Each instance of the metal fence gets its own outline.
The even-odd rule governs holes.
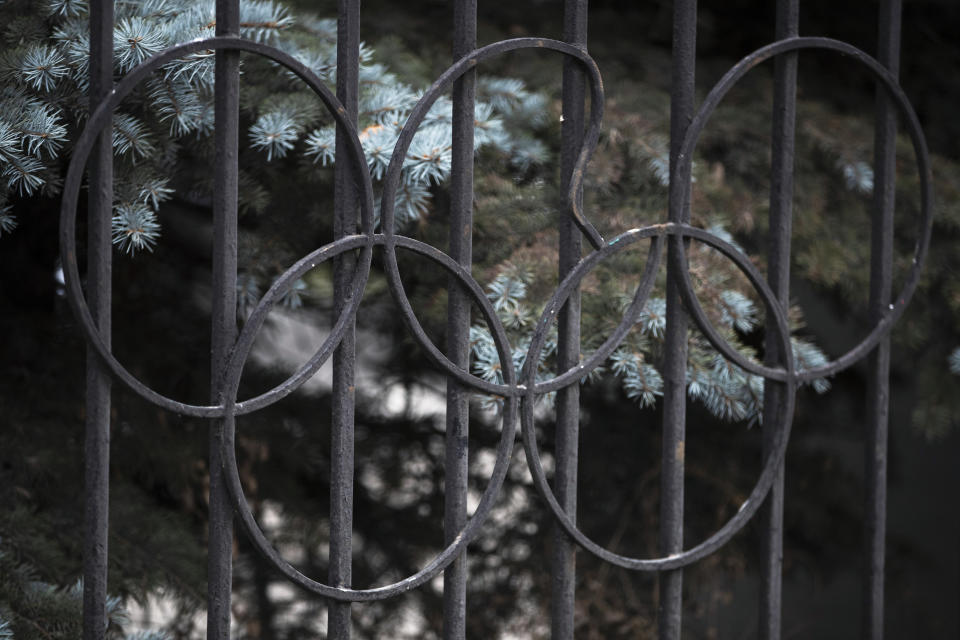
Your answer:
[[[254,546],[290,581],[329,600],[329,637],[349,638],[352,603],[388,598],[420,586],[443,571],[444,638],[464,638],[468,611],[466,551],[498,496],[518,428],[535,484],[554,516],[552,638],[574,637],[575,547],[581,547],[616,566],[659,574],[659,638],[681,638],[683,568],[720,548],[755,515],[762,521],[764,540],[759,635],[766,640],[780,637],[784,461],[798,384],[869,359],[868,426],[864,450],[866,468],[864,638],[883,638],[889,333],[915,289],[930,237],[932,196],[928,153],[916,116],[897,82],[901,1],[882,0],[877,59],[839,40],[798,36],[798,0],[777,0],[775,40],[734,65],[697,108],[694,98],[696,0],[674,1],[669,203],[668,220],[605,240],[581,208],[583,174],[599,136],[604,99],[599,70],[587,52],[587,0],[565,0],[563,41],[538,38],[512,39],[477,48],[476,0],[454,0],[453,64],[422,97],[402,132],[384,181],[380,233],[375,233],[371,181],[357,133],[360,1],[339,0],[336,95],[332,94],[312,71],[277,49],[240,39],[238,0],[216,0],[216,37],[176,46],[143,63],[114,86],[112,78],[112,2],[91,1],[90,119],[77,144],[65,184],[60,237],[68,297],[88,341],[84,571],[84,639],[103,638],[105,625],[108,513],[109,423],[112,377],[162,409],[210,419],[210,516],[207,638],[224,640],[230,636],[231,556],[235,517]],[[112,158],[110,128],[113,108],[152,70],[190,52],[216,50],[212,370],[210,406],[185,405],[143,385],[110,354]],[[806,49],[827,50],[858,62],[877,82],[874,209],[871,237],[870,315],[875,326],[857,346],[823,368],[798,372],[790,346],[787,320],[797,67],[797,54]],[[447,378],[444,550],[419,572],[392,585],[367,590],[351,588],[355,316],[375,252],[381,252],[390,289],[416,339]],[[539,321],[522,371],[514,370],[508,337],[479,285],[471,276],[475,66],[484,59],[527,47],[548,50],[564,57],[561,177],[568,212],[560,226],[559,286]],[[336,121],[335,240],[291,266],[262,299],[239,333],[236,321],[239,52],[267,57],[290,69],[315,91]],[[659,559],[620,556],[590,541],[576,526],[579,380],[613,351],[636,320],[650,291],[665,248],[667,273],[667,312]],[[267,406],[292,392],[332,356],[334,368],[330,562],[326,584],[303,575],[279,556],[258,528],[240,487],[234,448],[234,418]],[[690,318],[720,353],[747,371],[765,377],[763,470],[747,501],[725,526],[698,546],[683,550],[686,336]],[[699,135],[721,98],[752,66],[775,58],[768,273],[765,279],[745,256],[717,236],[689,225],[691,157]],[[237,401],[240,372],[264,317],[298,277],[326,259],[334,262],[335,326],[319,351],[287,381],[257,398]],[[404,154],[432,102],[452,85],[454,108],[449,254],[394,232],[394,195]],[[766,306],[768,322],[764,364],[751,362],[727,344],[709,322],[693,292],[684,249],[690,242],[706,243],[726,256],[747,276]],[[605,344],[581,363],[579,282],[600,262],[641,241],[650,243],[648,264],[629,309]],[[921,183],[922,214],[913,263],[902,290],[893,296],[891,272],[896,126],[898,112],[914,144]],[[396,264],[397,248],[419,253],[450,273],[446,351],[431,343],[411,310]],[[504,397],[504,420],[493,474],[473,517],[466,517],[468,398],[475,390]],[[504,384],[490,383],[468,373],[470,304],[477,304],[493,332],[503,368]],[[551,484],[542,469],[533,423],[534,397],[557,391],[555,470]],[[85,167],[90,167],[87,297],[80,288],[75,237],[76,204]],[[559,326],[556,377],[536,383],[535,364],[552,321]],[[594,250],[581,259],[583,236]]]

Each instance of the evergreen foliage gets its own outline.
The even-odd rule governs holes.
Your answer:
[[[68,127],[82,124],[87,83],[85,5],[76,1],[50,3],[45,14],[28,13],[31,29],[7,30],[7,47],[0,68],[6,81],[0,105],[0,150],[6,187],[0,194],[0,233],[10,234],[18,224],[8,203],[14,195],[55,194],[59,180],[57,160],[65,153]],[[212,55],[200,52],[169,64],[113,121],[113,142],[118,165],[113,242],[126,253],[152,249],[160,235],[159,206],[175,194],[171,181],[182,145],[193,136],[208,140],[212,125]],[[248,143],[269,164],[296,152],[324,168],[333,163],[334,127],[313,96],[284,74],[266,74],[253,69],[246,74],[253,79],[242,108],[249,118]],[[548,157],[547,146],[534,135],[546,124],[549,109],[544,95],[529,91],[519,79],[481,77],[475,114],[477,147],[489,146],[507,154],[512,169],[522,174]],[[172,0],[155,0],[145,3],[119,3],[113,44],[116,73],[120,75],[171,44],[212,35],[213,1],[181,6]],[[378,61],[369,46],[361,50],[360,138],[373,179],[381,180],[400,130],[419,94]],[[263,0],[241,2],[242,36],[279,46],[330,82],[335,81],[336,22],[302,15],[295,19],[283,5]],[[401,226],[422,219],[430,210],[431,188],[444,182],[450,173],[450,100],[438,100],[417,134],[404,163],[397,212]],[[715,367],[711,348],[691,338],[690,396],[704,402],[714,415],[753,421],[758,415],[754,395],[762,385],[735,368]],[[661,392],[662,380],[652,373],[660,336],[641,325],[640,342],[618,349],[612,370],[622,379],[627,395],[648,406]],[[643,136],[621,135],[615,124],[609,142],[625,146],[649,177],[631,177],[634,197],[658,199],[655,191],[669,182],[667,139],[655,126],[644,126]],[[745,291],[718,287],[715,275],[703,280],[720,328],[741,348],[747,348],[736,336],[752,333],[758,321],[754,302]],[[872,169],[862,156],[822,134],[814,140],[830,156],[848,191],[869,196],[873,187]],[[519,304],[522,295],[501,301],[497,311],[509,316],[508,326],[518,331],[534,317],[538,304]],[[246,209],[264,210],[264,188],[251,171],[243,173],[241,198]],[[475,370],[489,379],[495,379],[495,355],[484,351],[484,343],[474,343]],[[794,340],[800,367],[827,359],[810,341]],[[240,293],[247,306],[264,286],[262,273],[244,273]],[[294,309],[302,303],[303,285],[285,301]],[[664,98],[655,94],[645,102],[662,111]],[[714,221],[711,229],[732,241],[722,222]],[[491,283],[491,294],[512,296],[520,291],[497,292],[499,276]],[[813,386],[820,392],[828,387],[822,379]],[[4,9],[14,11],[19,3],[11,2]],[[703,172],[694,165],[694,182]],[[658,297],[649,306],[663,305]],[[650,218],[633,215],[639,222]]]
[[[15,195],[56,194],[59,180],[59,158],[65,157],[68,128],[83,125],[88,75],[85,4],[49,6],[47,15],[26,12],[35,31],[29,38],[14,30],[6,31],[7,48],[0,66],[5,82],[0,102],[0,156],[4,161],[5,186],[0,191],[0,232],[10,233],[17,224],[6,203]],[[117,162],[114,243],[128,253],[151,248],[159,236],[158,205],[172,196],[171,177],[176,175],[175,159],[181,146],[208,139],[213,125],[213,56],[202,52],[171,62],[116,114],[113,124],[113,144]],[[250,118],[248,141],[269,162],[286,157],[295,148],[322,166],[332,165],[335,128],[330,117],[322,112],[318,100],[288,75],[252,71],[256,83],[244,97],[244,114]],[[214,2],[149,1],[117,3],[114,36],[115,74],[121,75],[154,54],[174,44],[213,35]],[[326,81],[335,82],[336,22],[301,14],[296,21],[285,7],[270,0],[241,1],[241,36],[274,45],[307,65]],[[544,98],[526,90],[521,81],[485,78],[476,109],[477,147],[490,145],[511,154],[519,167],[544,160],[543,145],[524,133],[541,118]],[[361,50],[360,131],[373,178],[381,179],[399,132],[419,94],[375,59],[371,48]],[[439,100],[416,136],[405,163],[397,219],[402,223],[417,220],[429,208],[429,186],[444,182],[450,171],[450,99]],[[247,174],[243,197],[254,210],[263,206],[246,196],[260,185]],[[14,1],[2,8],[6,16],[24,8],[25,3]],[[263,66],[262,61],[250,61],[250,66]]]
[[[35,568],[28,562],[16,557],[0,538],[0,639],[33,638],[43,638],[51,640],[74,640],[82,635],[81,613],[83,598],[83,582],[79,580],[68,586],[58,586],[42,579]],[[124,626],[130,624],[121,599],[117,597],[108,597],[106,603],[107,630],[104,636],[106,640],[170,640],[167,633],[160,631],[125,633]]]

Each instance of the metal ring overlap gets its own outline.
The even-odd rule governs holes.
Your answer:
[[[771,289],[754,265],[733,246],[707,231],[684,224],[668,223],[628,231],[611,240],[604,248],[578,263],[565,279],[541,316],[526,356],[520,378],[526,388],[521,409],[522,437],[528,465],[537,488],[546,501],[555,518],[569,536],[585,549],[607,562],[627,569],[649,571],[674,569],[685,566],[708,555],[723,545],[746,524],[762,503],[785,457],[792,421],[797,385],[794,357],[789,347],[789,329],[786,317]],[[545,343],[548,328],[556,312],[586,275],[602,261],[645,238],[651,238],[655,244],[655,253],[659,255],[659,241],[664,236],[695,239],[712,246],[733,261],[746,276],[772,310],[782,353],[786,354],[784,368],[779,371],[778,382],[786,388],[785,401],[780,405],[776,423],[774,441],[755,486],[739,510],[723,527],[702,543],[678,554],[656,559],[640,559],[614,553],[589,539],[575,524],[557,501],[544,473],[537,445],[533,409],[538,392],[534,381],[537,361]],[[649,273],[645,273],[634,302],[641,308],[650,290],[652,278]],[[589,373],[577,367],[575,381]],[[571,377],[569,371],[563,376]]]
[[[258,332],[271,308],[275,306],[298,278],[320,263],[348,251],[373,245],[385,246],[387,237],[379,234],[368,236],[348,236],[314,251],[284,272],[261,299],[245,324],[225,366],[225,374],[220,392],[220,399],[225,411],[220,440],[226,482],[233,506],[254,547],[279,571],[292,582],[309,591],[335,600],[353,602],[385,599],[410,590],[431,579],[449,565],[478,534],[498,496],[509,467],[517,425],[518,401],[516,395],[505,398],[502,425],[493,472],[475,512],[452,542],[421,570],[407,578],[389,585],[368,589],[353,589],[328,585],[309,578],[282,558],[265,536],[256,521],[244,495],[237,464],[235,446],[235,402],[243,367]],[[501,362],[506,387],[517,389],[516,378],[505,330],[479,284],[472,278],[468,271],[446,254],[432,246],[407,237],[394,237],[393,245],[413,251],[435,262],[459,279],[477,301],[491,329]],[[324,360],[334,350],[332,346],[324,352]],[[338,327],[347,320],[344,313],[338,321]]]
[[[474,50],[446,70],[420,99],[402,129],[385,175],[381,218],[382,234],[374,234],[372,183],[356,128],[335,96],[312,71],[282,51],[238,37],[217,37],[179,45],[154,56],[130,72],[95,110],[78,141],[66,176],[60,222],[60,241],[68,300],[87,339],[112,374],[145,400],[176,413],[207,418],[222,418],[220,445],[230,498],[254,546],[290,581],[314,593],[342,602],[381,600],[415,588],[439,574],[474,540],[497,498],[508,469],[518,422],[534,483],[563,529],[580,545],[603,560],[625,568],[649,571],[677,569],[704,557],[726,543],[757,511],[783,462],[790,433],[798,383],[840,371],[869,352],[899,318],[916,287],[929,244],[932,225],[932,185],[928,150],[917,117],[895,78],[870,56],[846,43],[824,38],[789,38],[764,47],[742,59],[714,86],[685,133],[679,157],[679,175],[688,175],[694,147],[708,119],[728,91],[754,66],[775,56],[802,49],[815,48],[837,51],[862,63],[883,83],[905,118],[917,158],[921,184],[921,230],[907,282],[886,315],[857,346],[824,367],[797,373],[785,312],[752,262],[733,246],[705,230],[674,222],[627,231],[607,243],[584,215],[578,196],[586,167],[598,141],[604,103],[603,86],[597,65],[585,51],[561,41],[533,38],[506,40]],[[218,378],[218,406],[189,405],[166,397],[143,384],[123,367],[101,340],[80,287],[75,241],[76,207],[84,168],[96,140],[115,108],[148,74],[184,54],[221,49],[249,51],[283,65],[308,84],[346,134],[352,164],[361,183],[361,234],[344,237],[313,251],[286,270],[265,293],[246,322]],[[370,589],[355,589],[326,585],[307,577],[282,558],[260,530],[242,491],[235,451],[235,418],[272,404],[297,389],[330,357],[357,313],[370,272],[374,248],[382,246],[387,283],[409,329],[432,362],[449,377],[472,389],[504,397],[503,421],[493,472],[475,512],[455,539],[418,572],[393,584]],[[697,325],[718,352],[745,370],[783,387],[785,395],[774,424],[774,440],[757,481],[743,506],[723,527],[697,546],[665,558],[641,559],[615,554],[585,537],[558,503],[544,474],[537,447],[533,408],[537,396],[575,384],[605,360],[619,345],[635,323],[654,286],[664,244],[693,239],[706,244],[730,259],[758,291],[779,339],[783,367],[772,367],[749,360],[723,339],[709,321],[694,293],[685,251],[675,251],[669,268],[677,272],[685,305]],[[404,160],[420,124],[443,91],[483,60],[519,49],[547,49],[579,61],[586,74],[591,92],[590,120],[567,193],[566,208],[595,249],[564,278],[545,307],[536,325],[518,381],[507,334],[484,290],[465,267],[440,250],[414,239],[394,234],[394,208]],[[243,368],[257,334],[272,309],[298,278],[320,263],[347,252],[360,252],[344,307],[327,338],[310,359],[285,381],[263,394],[244,401],[236,401]],[[631,303],[613,333],[584,362],[545,381],[536,382],[536,369],[551,323],[573,290],[603,261],[646,239],[651,241],[647,262]],[[413,310],[401,280],[396,255],[397,248],[415,252],[447,270],[471,296],[491,330],[502,367],[504,384],[491,383],[452,363],[426,335]],[[671,198],[689,207],[690,184],[671,183]]]
[[[650,237],[652,241],[643,273],[632,300],[618,324],[604,342],[583,361],[550,379],[537,382],[533,388],[534,395],[541,395],[577,383],[603,363],[619,345],[635,324],[656,282],[656,275],[661,262],[663,243],[660,235],[650,235],[644,230],[633,229],[618,236],[600,249],[586,256],[577,267],[582,277],[566,277],[558,286],[550,300],[546,304],[535,328],[527,354],[528,359],[535,344],[545,341],[549,327],[567,299],[582,280],[597,264],[636,242],[637,237]],[[527,379],[527,374],[521,372],[521,380]],[[529,386],[525,384],[524,388],[529,390]],[[538,346],[537,351],[543,348]]]
[[[224,405],[212,406],[186,404],[164,396],[141,382],[122,365],[106,346],[97,331],[81,288],[77,262],[75,232],[77,203],[85,166],[96,140],[114,110],[127,95],[152,72],[180,57],[200,51],[227,49],[247,51],[267,58],[284,66],[303,80],[318,96],[336,122],[347,130],[351,161],[362,185],[361,224],[365,233],[373,235],[373,191],[365,157],[354,125],[347,119],[342,105],[314,72],[287,54],[272,47],[236,37],[219,36],[175,46],[144,61],[122,79],[111,93],[94,111],[76,144],[65,179],[60,221],[60,243],[67,298],[84,334],[112,375],[145,400],[173,412],[197,417],[214,418],[224,416]],[[321,351],[332,350],[343,331],[330,335],[319,351],[293,375],[273,389],[238,405],[237,413],[242,414],[264,407],[284,397],[312,376],[322,364]],[[372,258],[372,245],[362,246],[350,287],[358,292],[365,287]],[[354,316],[361,297],[357,296],[344,311],[343,316]]]
[[[933,223],[932,179],[928,147],[918,119],[907,97],[893,75],[876,60],[852,45],[828,38],[798,37],[778,41],[754,51],[731,68],[710,92],[686,130],[679,155],[678,175],[689,175],[694,148],[708,120],[728,91],[748,72],[762,62],[787,53],[804,49],[821,49],[835,51],[850,57],[867,68],[883,85],[905,120],[915,153],[921,185],[921,201],[920,228],[911,268],[904,285],[882,318],[863,340],[840,357],[825,365],[798,372],[798,380],[805,382],[841,371],[867,355],[890,330],[903,313],[916,288],[928,249]],[[747,358],[724,340],[708,320],[693,290],[684,251],[674,251],[673,266],[679,277],[680,290],[688,310],[697,321],[710,343],[722,354],[745,370],[769,379],[781,379],[782,373]],[[674,181],[671,185],[671,198],[683,203],[682,208],[690,207],[690,185]]]

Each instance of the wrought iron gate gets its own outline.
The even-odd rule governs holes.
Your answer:
[[[288,580],[330,600],[329,637],[349,638],[351,603],[391,598],[444,573],[444,638],[463,638],[466,626],[467,549],[497,498],[518,428],[535,483],[554,515],[552,638],[573,638],[576,546],[623,568],[658,573],[660,584],[660,638],[680,639],[683,568],[716,551],[755,515],[763,521],[765,543],[759,616],[761,638],[780,638],[784,461],[798,382],[839,371],[869,357],[866,522],[867,534],[863,637],[883,637],[889,334],[915,289],[931,233],[932,197],[928,151],[917,119],[898,82],[900,0],[882,0],[877,59],[841,41],[798,35],[798,0],[777,0],[775,42],[750,54],[727,72],[698,108],[694,103],[696,0],[674,1],[669,202],[668,220],[605,240],[581,207],[583,174],[599,136],[604,99],[599,70],[587,52],[587,0],[565,0],[563,41],[538,38],[512,39],[476,48],[476,0],[454,0],[453,64],[421,99],[403,130],[385,179],[380,232],[375,233],[371,180],[357,134],[360,1],[339,0],[337,86],[335,96],[309,68],[277,49],[239,38],[239,1],[217,0],[216,37],[178,45],[144,62],[114,86],[112,79],[112,2],[91,1],[91,118],[78,142],[65,184],[60,237],[68,297],[88,341],[84,590],[85,640],[101,639],[105,625],[110,394],[112,377],[160,408],[210,420],[210,521],[207,638],[227,639],[230,631],[231,555],[235,516],[252,542]],[[163,396],[141,383],[114,358],[110,349],[112,156],[109,129],[113,109],[151,71],[176,58],[199,51],[216,51],[213,339],[210,405],[188,405]],[[797,67],[797,55],[808,48],[848,55],[876,79],[878,85],[870,301],[873,329],[855,348],[822,368],[798,372],[789,343],[787,320]],[[446,548],[419,572],[392,585],[366,590],[351,588],[354,379],[354,320],[375,252],[381,252],[391,290],[413,335],[448,379],[444,535]],[[564,57],[562,179],[568,213],[560,230],[559,286],[541,317],[522,371],[514,370],[508,337],[471,272],[475,66],[484,59],[527,47],[548,50]],[[269,58],[291,70],[314,90],[337,123],[335,241],[309,254],[287,270],[266,293],[239,334],[236,327],[238,84],[240,51]],[[659,559],[618,556],[587,538],[576,525],[579,380],[611,353],[637,319],[665,253],[668,282]],[[330,357],[334,365],[330,568],[326,584],[309,578],[282,559],[260,531],[243,496],[234,452],[234,419],[282,399],[310,377]],[[764,468],[746,503],[726,525],[699,545],[683,550],[686,334],[690,317],[718,351],[745,370],[764,377]],[[768,271],[765,279],[749,260],[721,238],[689,225],[691,158],[697,139],[720,100],[749,69],[768,59],[776,59]],[[336,323],[321,349],[290,379],[259,397],[238,401],[239,374],[264,317],[300,275],[327,259],[334,264]],[[452,85],[454,106],[450,254],[394,232],[394,198],[405,151],[433,101]],[[765,364],[751,362],[727,344],[711,325],[692,290],[684,249],[688,242],[705,243],[725,255],[745,274],[767,306],[768,327]],[[605,345],[581,362],[579,282],[599,263],[640,241],[651,245],[647,266],[629,310]],[[913,264],[902,290],[893,295],[891,275],[894,149],[898,111],[913,142],[920,174],[922,211]],[[504,421],[493,475],[473,517],[466,518],[468,395],[476,390],[504,397]],[[396,248],[418,253],[450,273],[447,350],[431,343],[413,313],[397,268]],[[469,307],[478,304],[494,334],[504,372],[504,384],[489,383],[468,373]],[[533,398],[550,390],[558,393],[556,463],[552,485],[543,473],[533,423]],[[86,298],[80,287],[75,237],[76,208],[84,169],[89,164],[89,257]],[[552,380],[537,383],[532,367],[555,318],[559,325],[558,372]],[[584,236],[594,251],[581,259]]]

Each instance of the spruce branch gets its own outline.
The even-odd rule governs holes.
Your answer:
[[[0,120],[0,157],[6,159],[18,155],[20,150],[20,138],[12,123],[6,120]],[[7,103],[0,103],[6,112]]]
[[[113,123],[112,144],[115,153],[124,156],[129,156],[133,161],[153,155],[155,151],[155,145],[145,124],[132,115],[122,113],[114,114]]]
[[[363,130],[359,136],[367,161],[371,176],[374,180],[381,180],[385,173],[400,133],[395,127],[381,124],[374,124]]]
[[[56,157],[61,146],[67,140],[67,129],[61,122],[61,113],[53,107],[42,104],[34,104],[29,110],[25,111],[17,124],[17,128],[22,140],[22,144],[28,154],[39,157],[43,151],[50,158]]]
[[[176,63],[166,67],[167,76],[170,80],[183,82],[198,91],[212,92],[215,79],[215,54],[211,52],[193,52]]]
[[[418,131],[407,153],[404,164],[406,170],[405,175],[411,181],[429,184],[441,184],[449,175],[452,163],[452,143],[448,128],[439,126],[429,126]]]
[[[79,17],[85,15],[89,9],[86,0],[47,0],[46,7],[48,15],[54,18],[66,18]]]
[[[295,143],[298,139],[302,130],[302,126],[292,114],[276,111],[261,115],[251,128],[249,133],[252,147],[267,151],[267,161],[286,156],[287,152],[293,148]]]
[[[658,297],[654,297],[647,300],[638,317],[637,323],[642,334],[658,340],[663,340],[665,335],[666,323],[666,303],[665,298]]]
[[[12,208],[9,204],[0,205],[0,237],[4,234],[8,234],[14,231],[18,224],[15,216],[11,212]]]
[[[510,139],[504,128],[503,120],[496,116],[492,105],[484,102],[476,102],[474,112],[474,144],[477,149],[487,144],[504,151],[509,151]]]
[[[376,124],[393,128],[401,125],[403,116],[415,106],[418,96],[411,88],[400,84],[383,85],[379,90],[366,93],[360,107],[360,117],[365,120],[373,120]]]
[[[6,181],[6,187],[8,191],[15,191],[19,195],[32,195],[47,182],[41,174],[45,168],[44,164],[38,159],[31,157],[25,157],[18,154],[6,154],[4,159],[6,164],[0,173],[0,177]]]
[[[56,86],[59,80],[68,75],[69,69],[62,54],[54,48],[45,44],[33,44],[27,50],[22,59],[20,66],[20,76],[23,82],[35,90],[40,91],[52,91]]]
[[[89,33],[82,28],[82,24],[78,21],[68,23],[55,30],[52,37],[59,44],[67,65],[71,71],[71,77],[81,92],[86,93],[89,87],[89,72],[90,52]]]
[[[332,164],[335,159],[335,142],[336,132],[334,127],[325,127],[325,128],[313,130],[307,137],[305,141],[306,153],[308,157],[312,157],[314,162],[319,164],[325,167]]]
[[[193,132],[206,130],[206,126],[203,122],[205,115],[209,110],[203,103],[200,97],[193,89],[190,84],[181,78],[153,78],[148,83],[148,93],[152,108],[157,115],[160,122],[170,122],[170,135],[175,138],[181,137]]]
[[[837,165],[843,176],[847,189],[853,191],[866,195],[872,194],[874,186],[874,175],[872,166],[867,162],[860,160],[849,162],[839,159]]]
[[[160,227],[154,212],[144,205],[139,203],[123,203],[116,207],[116,212],[112,219],[112,242],[128,255],[140,250],[151,251],[159,238]]]
[[[171,44],[166,38],[164,33],[142,17],[127,17],[119,20],[114,30],[113,39],[114,58],[122,73],[128,71],[154,54],[158,53]]]
[[[530,95],[535,95],[528,92],[522,80],[515,78],[504,78],[483,76],[478,79],[477,86],[477,93],[495,109],[500,112],[509,114],[520,108],[523,102]]]
[[[398,226],[404,227],[420,219],[428,213],[431,199],[431,195],[427,186],[404,176],[397,190],[395,204],[395,215]],[[379,221],[380,206],[378,202],[377,209],[377,220]]]
[[[158,210],[160,203],[169,200],[174,191],[169,185],[170,179],[159,175],[149,165],[139,164],[130,169],[122,169],[116,174],[115,191],[115,201],[129,204],[138,203],[148,206],[154,211]]]
[[[624,389],[628,397],[637,401],[641,407],[652,407],[656,402],[656,398],[663,396],[663,379],[659,372],[645,361],[643,353],[622,346],[611,353],[611,370],[621,378]]]
[[[724,325],[745,334],[753,330],[757,324],[757,311],[753,301],[739,291],[732,289],[720,291],[719,301],[721,320]]]
[[[280,32],[290,28],[295,22],[285,7],[273,1],[249,0],[240,4],[240,28],[242,36],[263,43],[271,43],[275,41]]]
[[[822,367],[828,364],[828,359],[825,353],[812,342],[792,336],[790,341],[796,364],[797,371],[802,372]],[[809,383],[817,393],[824,393],[830,389],[830,383],[828,379],[821,377],[813,380]]]

